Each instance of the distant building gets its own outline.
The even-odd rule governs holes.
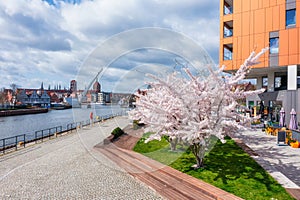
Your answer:
[[[77,81],[75,80],[71,80],[70,85],[70,89],[71,93],[78,91],[77,90]]]
[[[93,93],[100,93],[101,91],[101,86],[99,82],[97,80],[93,85]]]
[[[17,101],[21,103],[21,104],[35,106],[46,107],[50,106],[50,97],[47,92],[48,91],[44,91],[39,95],[37,92],[37,90],[33,90],[30,94],[26,94],[26,90],[24,89],[22,90],[21,90],[17,96]]]

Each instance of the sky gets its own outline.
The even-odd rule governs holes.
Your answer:
[[[86,88],[99,71],[103,70],[98,78],[103,91],[122,92],[130,92],[141,87],[146,80],[145,73],[154,73],[162,75],[179,66],[176,64],[187,65],[201,65],[201,61],[208,56],[214,63],[218,64],[219,36],[219,1],[215,0],[110,0],[10,0],[0,2],[0,87],[8,88],[13,83],[22,88],[39,88],[42,82],[45,88],[59,86],[68,88],[71,80],[76,79],[80,88]],[[203,51],[206,56],[202,57]]]

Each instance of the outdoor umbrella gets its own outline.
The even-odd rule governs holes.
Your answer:
[[[280,111],[280,117],[279,126],[284,127],[286,125],[285,122],[285,112],[283,106]]]
[[[296,112],[295,112],[294,108],[293,108],[290,113],[291,114],[289,126],[289,129],[295,130],[298,129],[297,120],[296,116]]]

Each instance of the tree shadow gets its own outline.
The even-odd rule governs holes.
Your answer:
[[[232,140],[228,140],[225,144],[218,143],[215,147],[205,158],[205,162],[207,165],[206,170],[212,171],[218,175],[214,179],[214,181],[221,179],[224,184],[228,184],[228,180],[236,180],[241,178],[246,179],[253,179],[260,182],[262,184],[269,190],[272,190],[272,185],[276,184],[273,178],[271,178],[269,174],[246,153],[238,146]]]

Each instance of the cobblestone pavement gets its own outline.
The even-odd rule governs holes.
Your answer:
[[[258,156],[253,156],[254,159],[264,168],[281,184],[286,188],[299,188],[300,184],[300,148],[292,148],[289,146],[277,145],[276,138],[275,136],[268,135],[260,130],[255,131],[245,131],[235,136],[240,139],[248,146],[258,154]]]
[[[94,152],[93,146],[100,142],[109,135],[112,130],[118,126],[122,128],[129,124],[129,120],[125,117],[118,117],[99,124],[95,124],[91,127],[85,127],[77,133],[74,133],[41,143],[33,145],[21,150],[0,157],[0,199],[162,199],[157,193],[125,172],[104,156],[98,152]]]

